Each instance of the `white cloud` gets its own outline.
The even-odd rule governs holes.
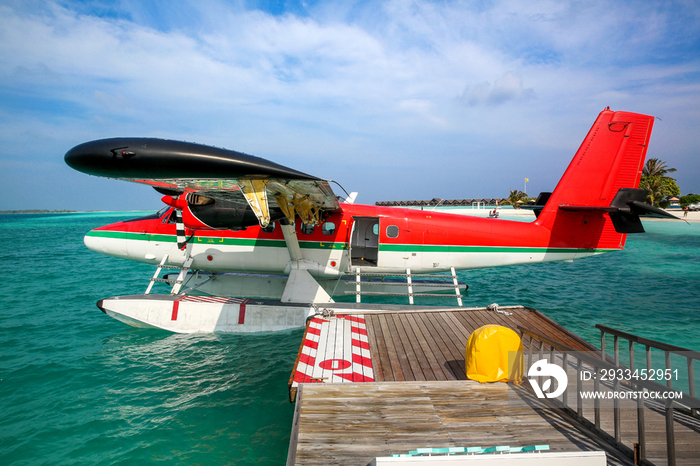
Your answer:
[[[346,187],[361,190],[366,201],[386,196],[397,159],[410,169],[421,166],[423,182],[410,197],[445,197],[496,196],[514,185],[520,158],[527,157],[530,165],[542,164],[549,178],[557,178],[602,107],[678,117],[698,127],[700,61],[698,7],[692,3],[501,1],[485,4],[417,0],[299,6],[304,15],[270,13],[215,1],[174,4],[162,12],[137,2],[116,4],[108,17],[90,11],[91,4],[37,2],[26,8],[19,4],[0,6],[0,119],[6,159],[59,157],[72,145],[86,139],[122,135],[159,136],[195,140],[269,157],[302,170],[328,177],[347,176]],[[477,174],[467,188],[462,176],[484,168],[474,162],[484,157],[514,168],[488,180]],[[665,149],[690,158],[691,137],[680,127]],[[425,154],[449,164],[424,166]],[[387,170],[361,170],[367,163]],[[56,150],[46,154],[47,140]]]
[[[500,105],[510,101],[526,101],[535,98],[535,93],[533,89],[523,87],[522,79],[512,73],[508,73],[491,83],[487,82],[481,83],[473,87],[467,86],[460,97],[460,101],[466,105],[472,106],[481,105]]]

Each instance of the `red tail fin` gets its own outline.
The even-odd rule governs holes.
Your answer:
[[[570,247],[592,249],[618,249],[624,246],[626,234],[616,232],[609,215],[594,210],[566,211],[560,208],[565,206],[586,207],[609,207],[620,188],[638,188],[654,118],[646,115],[626,112],[613,112],[608,109],[601,112],[539,216],[536,223],[553,231],[551,247]]]

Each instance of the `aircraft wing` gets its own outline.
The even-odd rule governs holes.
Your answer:
[[[65,161],[69,166],[79,171],[92,175],[147,184],[152,186],[162,193],[176,196],[193,193],[203,197],[235,204],[247,205],[252,209],[261,225],[266,226],[270,220],[270,209],[278,207],[292,223],[297,214],[304,223],[319,224],[321,213],[339,210],[340,206],[336,196],[327,181],[272,162],[268,160],[234,151],[186,142],[149,138],[113,138],[87,142],[74,147],[65,154]]]

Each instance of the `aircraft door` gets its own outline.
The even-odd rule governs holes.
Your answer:
[[[416,263],[416,251],[411,250],[409,236],[408,221],[406,218],[394,217],[382,217],[380,227],[380,236],[379,240],[382,246],[379,256],[378,266],[382,268],[397,269],[402,269],[415,267]]]
[[[350,260],[351,266],[359,267],[366,266],[377,267],[379,243],[379,217],[353,217],[354,219],[350,244]]]

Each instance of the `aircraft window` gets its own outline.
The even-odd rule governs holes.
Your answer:
[[[325,235],[332,235],[336,232],[336,227],[334,223],[332,222],[325,222],[322,227],[322,233]]]
[[[378,235],[379,233],[379,224],[374,224],[372,230],[374,235]]]
[[[271,233],[275,231],[275,224],[274,222],[270,222],[267,227],[262,228],[262,231],[266,233]]]
[[[171,213],[163,218],[162,223],[173,224],[175,224],[177,219],[176,212],[174,208]]]
[[[309,235],[313,233],[314,231],[314,225],[312,224],[306,224],[302,223],[301,228],[301,233],[305,235]]]
[[[386,231],[387,237],[392,238],[397,238],[399,235],[399,230],[398,226],[393,225],[389,225],[388,227],[387,225]]]

